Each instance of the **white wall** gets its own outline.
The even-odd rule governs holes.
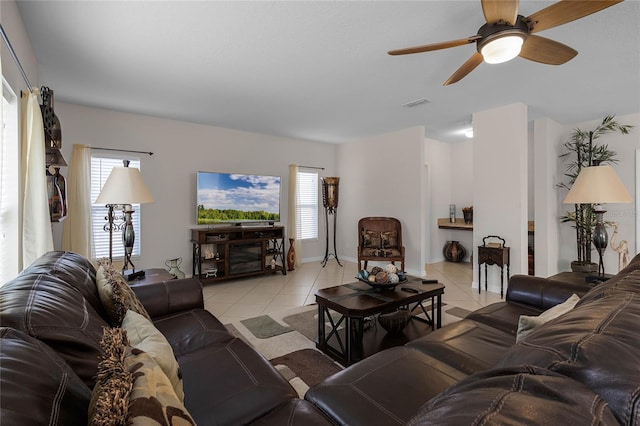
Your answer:
[[[634,199],[633,203],[625,204],[606,204],[605,221],[614,221],[619,222],[618,242],[623,239],[628,241],[630,254],[632,258],[638,251],[635,239],[636,231],[636,211],[634,203],[638,198],[638,189],[636,185],[636,167],[635,160],[636,150],[640,148],[640,113],[616,116],[616,121],[621,124],[635,125],[630,134],[611,133],[601,137],[598,142],[606,144],[617,153],[618,162],[613,166],[627,189]],[[568,224],[561,224],[559,228],[558,263],[559,270],[570,270],[570,262],[576,259],[575,234],[573,228]],[[561,144],[568,139],[575,128],[587,131],[597,126],[603,120],[601,119],[561,126],[560,139]],[[605,268],[606,273],[618,273],[618,255],[609,248],[604,252]],[[568,191],[555,189],[558,205],[556,217],[571,209],[570,205],[561,204]],[[565,172],[566,163],[559,163],[558,176],[562,177]],[[592,261],[598,263],[598,253],[594,250],[592,254]],[[613,231],[608,226],[608,231],[610,239]],[[560,153],[566,152],[560,148]]]
[[[7,36],[14,50],[31,85],[39,87],[38,65],[29,39],[27,35],[15,1],[11,0],[0,1],[0,21]],[[19,69],[4,42],[0,40],[0,52],[2,63],[2,76],[15,95],[16,113],[19,115],[21,91],[27,93],[30,89],[20,73]],[[10,270],[21,269],[22,259],[22,202],[16,199],[17,211],[12,213],[11,218],[5,218],[18,225],[4,231],[0,238],[5,238],[4,243],[11,247],[15,247],[15,258],[2,260],[9,265]],[[16,146],[12,154],[19,173],[21,175],[20,147]],[[16,133],[17,141],[21,140],[21,127],[16,116]],[[18,198],[23,194],[22,182],[18,182]],[[43,180],[44,178],[44,164],[43,166]]]
[[[534,190],[534,243],[535,275],[545,277],[553,275],[561,271],[559,263],[558,247],[560,226],[558,211],[562,208],[558,193],[561,191],[556,187],[563,173],[558,170],[560,149],[562,138],[562,126],[554,121],[547,118],[534,120],[534,148],[533,152],[534,158],[533,172]]]
[[[491,235],[498,235],[506,240],[506,245],[510,247],[511,267],[511,274],[527,273],[527,224],[528,208],[527,155],[528,149],[527,108],[525,104],[517,103],[473,114],[474,133],[473,190],[474,220],[474,248],[482,244],[482,238]],[[490,290],[499,292],[500,284],[500,269],[494,266],[489,268],[488,281]],[[474,280],[478,278],[478,265],[474,262]],[[477,256],[477,249],[474,249],[474,257]],[[482,285],[484,289],[484,273]],[[478,285],[476,280],[474,286]]]
[[[190,230],[196,227],[196,171],[212,171],[278,175],[282,177],[281,209],[281,224],[287,224],[288,186],[288,165],[292,163],[326,168],[325,175],[333,175],[335,171],[336,146],[332,145],[277,137],[101,109],[56,102],[56,112],[63,128],[63,151],[65,158],[70,159],[74,142],[97,147],[150,151],[155,155],[140,155],[142,174],[154,198],[154,203],[142,205],[139,214],[143,220],[140,238],[142,254],[141,259],[133,259],[137,269],[163,267],[166,259],[183,258],[182,270],[190,275],[191,257]],[[320,226],[320,240],[303,245],[303,259],[318,257],[324,255],[324,228]],[[62,224],[54,224],[55,246],[60,247]]]
[[[460,242],[468,252],[464,261],[469,261],[473,250],[473,231],[439,229],[437,225],[437,218],[449,218],[449,204],[456,204],[456,217],[463,218],[462,208],[472,206],[473,194],[473,141],[458,143],[447,143],[427,138],[425,142],[425,157],[429,175],[427,180],[429,185],[427,192],[430,207],[428,211],[427,224],[429,228],[428,249],[428,263],[444,261],[443,249],[447,241],[455,240]]]
[[[407,272],[420,276],[424,275],[423,253],[425,229],[424,208],[425,198],[424,156],[424,130],[421,126],[372,137],[338,146],[337,168],[340,178],[340,198],[338,212],[338,233],[339,243],[338,250],[346,260],[357,261],[357,222],[361,217],[374,216],[386,216],[395,217],[400,220],[403,231],[403,243],[406,249],[405,268]]]
[[[19,60],[31,84],[36,87],[39,87],[38,65],[21,17],[14,0],[4,0],[0,2],[0,21]],[[29,89],[26,84],[7,48],[4,43],[0,41],[0,52],[2,59],[2,74],[16,94],[20,97],[20,91],[28,91]]]

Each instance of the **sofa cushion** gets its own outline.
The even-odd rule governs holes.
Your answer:
[[[491,370],[471,376],[451,387],[424,405],[415,417],[410,421],[408,425],[481,425],[485,424],[506,425],[540,425],[544,424],[567,425],[615,425],[617,421],[605,401],[581,383],[550,371],[534,367],[521,366],[512,368]]]
[[[468,376],[447,363],[434,358],[418,350],[404,346],[391,348],[375,354],[335,374],[309,389],[305,395],[305,399],[311,402],[338,424],[349,425],[368,425],[405,424],[425,402],[455,383]]]
[[[90,390],[58,354],[42,342],[16,329],[0,327],[0,422],[4,425],[25,425],[54,424],[68,425],[87,424],[87,409],[90,397]]]
[[[234,425],[247,424],[268,413],[277,407],[297,397],[297,393],[272,365],[254,349],[240,339],[236,338],[223,344],[211,344],[178,357],[184,379],[185,405],[197,423],[203,425]]]
[[[133,311],[128,310],[123,320],[122,327],[127,333],[130,345],[143,351],[153,358],[162,369],[169,379],[180,401],[184,401],[183,385],[180,370],[171,346],[159,330],[145,317]]]
[[[99,262],[100,265],[96,274],[96,284],[100,298],[112,326],[117,327],[121,325],[127,310],[132,310],[144,316],[150,320],[151,318],[134,292],[125,281],[120,271],[115,269],[108,259],[101,259]]]
[[[102,318],[107,319],[106,312],[103,307],[99,297],[96,282],[96,270],[93,264],[85,257],[75,253],[67,251],[52,251],[43,255],[32,263],[25,271],[29,273],[47,274],[57,277],[66,284],[76,288],[93,308]]]
[[[550,321],[557,318],[573,309],[580,299],[576,294],[574,294],[564,302],[553,307],[536,316],[520,315],[518,323],[518,328],[516,338],[516,342],[519,342],[533,332],[537,328]]]
[[[177,358],[192,351],[214,344],[223,345],[235,338],[229,333],[224,325],[214,316],[209,312],[203,309],[193,309],[186,311],[165,316],[154,320],[154,324],[167,339],[173,348],[174,353]]]
[[[479,372],[491,367],[497,363],[514,343],[514,338],[511,334],[475,321],[465,319],[430,333],[425,336],[409,342],[406,346],[420,351],[451,366],[469,375]]]
[[[505,301],[493,303],[470,313],[464,318],[475,321],[503,331],[513,336],[515,343],[515,337],[517,333],[518,320],[521,315],[531,315],[529,316],[539,315],[543,309],[524,304]]]
[[[251,423],[252,426],[272,425],[285,426],[328,426],[334,424],[321,412],[312,404],[305,400],[297,399],[292,399],[264,416]]]
[[[604,399],[622,424],[640,424],[640,394],[638,386],[640,382],[640,341],[636,332],[640,323],[640,296],[636,292],[621,292],[589,301],[579,305],[556,321],[550,322],[540,327],[530,336],[512,347],[498,365],[505,366],[528,364],[539,366],[572,378],[585,384]]]
[[[0,324],[20,330],[44,342],[56,351],[88,386],[92,388],[99,358],[102,354],[99,343],[102,337],[102,328],[109,325],[93,308],[76,288],[68,285],[58,277],[47,274],[22,273],[0,288]]]

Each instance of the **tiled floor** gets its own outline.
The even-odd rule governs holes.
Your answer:
[[[357,273],[357,264],[343,261],[343,268],[334,261],[330,260],[324,269],[319,262],[306,263],[294,271],[288,272],[287,275],[275,274],[205,285],[204,289],[205,307],[220,319],[224,324],[262,315],[286,312],[315,302],[314,294],[317,289],[353,282]],[[499,294],[484,291],[479,295],[477,291],[471,288],[472,274],[472,263],[459,263],[443,262],[426,265],[426,277],[436,278],[446,286],[443,302],[470,310],[474,310],[486,305],[500,300]]]

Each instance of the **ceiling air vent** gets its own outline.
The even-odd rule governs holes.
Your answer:
[[[406,103],[401,106],[405,107],[410,108],[414,107],[431,102],[427,99],[425,98],[421,98]]]

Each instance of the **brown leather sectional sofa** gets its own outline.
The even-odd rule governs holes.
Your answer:
[[[636,257],[622,273],[595,288],[518,275],[511,279],[505,300],[474,312],[465,319],[403,346],[386,350],[339,372],[309,390],[302,401],[268,361],[241,340],[233,337],[215,317],[203,309],[202,288],[196,279],[175,280],[156,285],[134,287],[156,326],[171,344],[183,374],[186,407],[199,425],[271,424],[275,425],[494,424],[640,424],[640,257]],[[95,269],[88,260],[69,252],[48,253],[0,289],[0,424],[86,424],[87,409],[100,353],[99,341],[107,320],[95,288]],[[515,343],[519,315],[536,315],[568,298],[574,292],[582,298],[572,311],[540,327],[522,341]]]

